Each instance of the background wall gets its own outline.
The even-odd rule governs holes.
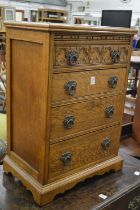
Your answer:
[[[132,18],[133,22],[132,20],[132,25],[136,25],[135,24],[137,17],[140,18],[140,0],[131,0],[130,2],[126,3],[122,3],[121,0],[91,0],[90,3],[91,7],[90,5],[89,11],[92,12],[101,12],[99,11],[107,9],[114,10],[112,9],[118,10],[116,9],[121,10],[132,10],[133,12]]]
[[[138,8],[138,3],[140,6],[140,1],[138,0],[132,0],[128,3],[122,3],[121,0],[92,0],[90,1],[91,7],[92,8],[94,9],[92,10],[97,10],[99,11],[103,9],[122,9],[122,10],[124,9],[129,10],[127,9],[138,11],[140,11],[140,8]]]
[[[131,10],[133,11],[132,20],[132,25],[135,25],[137,18],[140,18],[140,0],[132,0],[128,3],[122,3],[121,0],[82,0],[84,1],[76,0],[68,0],[68,2],[72,3],[73,7],[72,8],[72,15],[85,15],[85,13],[88,13],[92,15],[92,16],[96,16],[101,17],[101,11],[107,9],[114,10],[112,9],[119,10]],[[86,11],[84,12],[79,12],[79,7],[81,6],[86,6]],[[87,8],[87,2],[89,2],[89,6]],[[78,11],[78,13],[76,12]]]

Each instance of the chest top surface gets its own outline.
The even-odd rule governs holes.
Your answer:
[[[10,22],[5,22],[6,27],[9,28],[23,28],[42,31],[67,31],[84,32],[96,32],[113,33],[119,33],[128,34],[132,34],[132,35],[137,32],[136,30],[127,28],[112,27],[108,27],[100,26],[101,27],[90,26],[79,24],[81,25],[67,24],[49,23],[45,23],[23,22],[16,22],[12,21]]]

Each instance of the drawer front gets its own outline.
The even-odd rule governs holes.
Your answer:
[[[65,44],[63,45],[59,45],[55,46],[54,51],[54,68],[59,68],[59,71],[63,71],[60,67],[65,68],[70,68],[70,71],[73,71],[72,67],[85,66],[91,66],[110,65],[123,64],[127,64],[130,54],[129,55],[130,50],[130,46],[128,45],[101,45],[95,45],[91,44],[82,45],[77,43],[70,45]]]
[[[75,103],[63,106],[52,108],[51,121],[51,140],[58,138],[78,132],[82,131],[87,130],[96,126],[102,126],[102,125],[111,123],[116,121],[120,121],[122,119],[123,109],[124,96],[122,95],[117,95],[115,96],[109,97],[93,98],[90,100],[85,101],[77,103]]]
[[[82,72],[66,73],[58,74],[54,74],[53,77],[53,88],[52,101],[54,102],[64,100],[70,100],[74,98],[75,97],[81,97],[91,95],[99,94],[104,93],[102,94],[110,93],[118,91],[124,91],[125,89],[125,83],[126,71],[128,71],[124,68],[120,69],[115,69],[101,70],[97,70]]]
[[[78,169],[87,165],[91,163],[95,164],[105,160],[112,156],[116,155],[118,151],[120,135],[120,127],[110,127],[95,132],[89,133],[85,135],[76,137],[75,138],[64,141],[50,145],[49,167],[49,178],[52,178],[63,174],[75,169]]]

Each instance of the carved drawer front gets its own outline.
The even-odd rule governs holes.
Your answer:
[[[87,166],[87,165],[92,163],[95,164],[105,160],[110,157],[116,155],[118,150],[119,145],[120,127],[110,127],[104,129],[73,138],[66,141],[59,142],[54,144],[50,145],[49,168],[49,178],[52,178],[61,175],[63,176],[63,174],[72,170]]]
[[[82,131],[87,130],[96,126],[99,126],[121,120],[123,112],[123,108],[124,96],[122,95],[115,95],[117,96],[107,97],[106,96],[99,98],[93,98],[90,100],[85,101],[57,107],[53,108],[52,107],[51,122],[51,140],[68,135],[78,132]]]
[[[71,68],[70,71],[74,70],[70,67],[86,66],[110,65],[121,64],[125,64],[128,62],[130,47],[129,45],[91,45],[81,45],[77,42],[76,44],[71,46],[61,45],[55,46],[54,55],[54,68],[62,67],[66,67]],[[62,69],[57,70],[61,72]]]
[[[125,83],[126,69],[124,68],[120,69],[116,69],[100,70],[96,70],[84,72],[66,73],[58,74],[54,74],[53,77],[53,88],[52,101],[54,102],[64,100],[69,100],[74,98],[75,97],[81,97],[98,94],[101,93],[105,94],[110,92],[110,93],[118,91],[124,91],[125,85]]]

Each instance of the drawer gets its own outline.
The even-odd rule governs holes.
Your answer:
[[[57,107],[53,108],[52,107],[51,120],[51,131],[50,135],[51,141],[55,140],[56,142],[56,138],[59,138],[64,136],[69,135],[92,128],[98,126],[102,126],[102,125],[111,123],[116,121],[120,121],[122,118],[123,110],[124,96],[122,95],[115,95],[117,96],[107,97],[93,98],[90,100],[85,101]]]
[[[64,70],[60,68],[69,68],[68,72],[69,71],[75,70],[71,67],[90,66],[113,65],[120,64],[127,64],[129,59],[130,53],[130,46],[128,45],[121,45],[117,44],[107,45],[108,44],[103,45],[91,44],[92,45],[85,44],[87,45],[78,44],[78,40],[75,44],[71,45],[63,44],[65,45],[56,45],[54,48],[54,62],[53,60],[54,71],[56,71],[55,68],[59,68],[58,72],[60,72]]]
[[[57,101],[57,102],[63,100],[71,100],[75,97],[80,97],[98,94],[101,93],[105,94],[108,93],[112,93],[118,91],[124,91],[125,89],[126,68],[122,68],[120,69],[116,69],[100,70],[96,70],[80,72],[68,73],[54,74],[53,77],[53,88],[52,99],[53,103]]]
[[[60,176],[70,171],[84,167],[89,164],[95,164],[104,161],[112,156],[118,155],[117,154],[119,146],[120,132],[121,128],[117,126],[115,127],[111,127],[100,130],[95,132],[89,133],[85,135],[79,136],[72,139],[71,139],[50,145],[49,166],[49,178],[54,178],[52,177]]]

